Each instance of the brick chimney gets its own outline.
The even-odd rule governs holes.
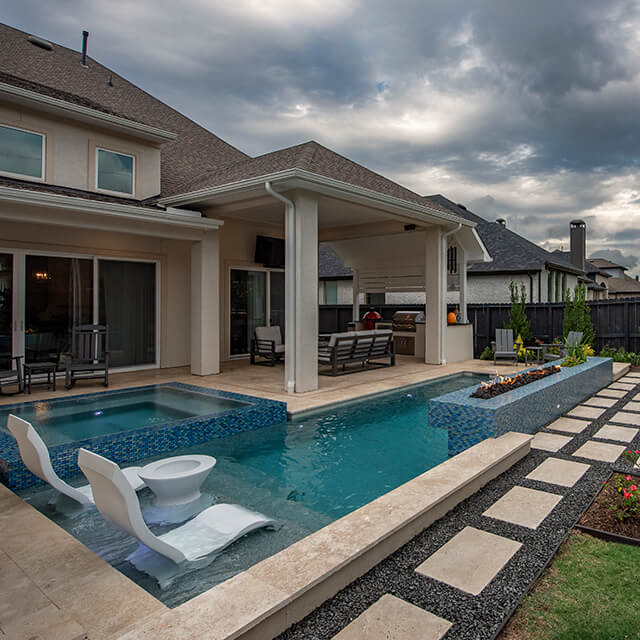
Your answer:
[[[586,251],[586,224],[583,220],[577,219],[570,222],[570,257],[572,265],[577,268],[584,271],[585,267]]]

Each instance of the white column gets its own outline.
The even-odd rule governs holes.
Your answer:
[[[443,312],[444,304],[443,277],[441,272],[443,263],[442,238],[442,233],[439,226],[425,230],[425,289],[426,305],[425,328],[425,363],[430,364],[441,364],[442,358],[442,342],[445,318]]]
[[[352,310],[353,312],[352,318],[354,322],[359,322],[360,310],[359,285],[359,272],[356,268],[353,271]]]
[[[219,231],[208,231],[200,242],[193,242],[191,254],[191,373],[195,375],[207,375],[220,373],[220,279],[219,256]]]
[[[295,392],[311,391],[318,388],[318,234],[318,210],[316,196],[310,192],[296,191],[294,197],[296,222],[295,237],[296,276],[295,291]]]
[[[458,245],[459,269],[459,298],[460,312],[463,324],[468,322],[467,307],[467,259],[465,249],[460,245]]]

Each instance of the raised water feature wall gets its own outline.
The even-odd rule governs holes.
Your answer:
[[[613,378],[613,364],[610,358],[589,357],[586,363],[570,368],[563,367],[560,372],[490,399],[471,398],[471,394],[477,387],[469,387],[429,400],[429,422],[431,426],[448,430],[449,455],[454,455],[487,438],[494,438],[510,431],[532,434],[536,433],[539,429],[612,382]],[[558,362],[552,362],[544,366],[552,366]]]

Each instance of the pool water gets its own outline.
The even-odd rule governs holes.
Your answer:
[[[50,446],[167,423],[195,416],[214,415],[239,407],[248,406],[245,402],[169,387],[152,388],[120,392],[107,392],[59,400],[32,403],[0,411],[0,425],[6,425],[8,414],[12,413],[32,423],[46,444]]]
[[[192,448],[175,451],[171,455],[194,453],[213,455],[218,461],[202,488],[212,501],[238,503],[276,519],[281,526],[276,532],[260,530],[236,542],[205,568],[179,576],[167,589],[161,590],[154,579],[135,570],[124,558],[138,546],[136,540],[106,523],[93,508],[74,518],[64,514],[59,499],[58,510],[47,504],[53,493],[51,489],[27,489],[21,495],[111,564],[169,606],[176,606],[247,568],[444,461],[448,456],[447,432],[428,425],[428,399],[486,380],[486,375],[458,374],[431,382],[308,415],[303,418],[216,440]],[[148,488],[138,494],[144,511],[151,506],[152,494]],[[149,525],[156,535],[170,530],[173,526]]]

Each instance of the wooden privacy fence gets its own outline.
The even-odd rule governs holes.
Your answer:
[[[640,352],[640,298],[625,299],[596,301],[589,302],[596,338],[594,348],[598,351],[606,345],[616,348],[623,347],[629,351]],[[495,337],[495,328],[504,328],[508,321],[509,304],[468,304],[468,317],[474,328],[474,354],[477,358],[482,351]],[[548,342],[561,335],[564,315],[564,303],[535,303],[526,305],[526,312],[530,322],[533,336],[543,341]],[[328,333],[346,331],[348,323],[352,320],[352,305],[320,305],[319,310],[319,333]],[[385,318],[389,322],[396,311],[422,309],[421,305],[375,305],[375,309]],[[361,305],[361,316],[368,309],[368,305]]]
[[[591,317],[596,335],[594,348],[597,352],[606,345],[616,348],[621,347],[634,352],[640,351],[640,297],[627,299],[594,301],[588,303],[591,310]],[[474,354],[477,358],[482,351],[495,337],[495,330],[507,326],[510,304],[469,304],[468,309],[468,316],[474,327]],[[547,343],[562,334],[565,303],[535,303],[526,305],[526,312],[530,323],[533,336]]]

